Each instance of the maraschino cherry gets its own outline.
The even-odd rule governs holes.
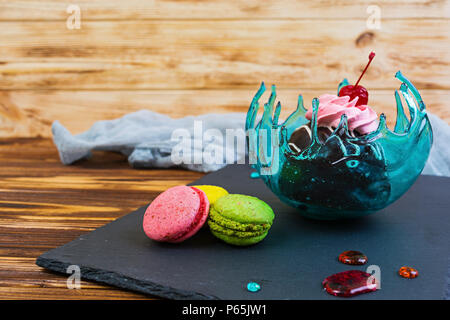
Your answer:
[[[352,101],[355,97],[359,97],[358,102],[357,100],[356,106],[365,105],[367,105],[368,101],[368,91],[362,86],[358,85],[362,77],[365,73],[371,62],[375,56],[375,52],[371,52],[369,55],[369,61],[366,66],[355,85],[349,85],[342,87],[340,91],[339,92],[338,96],[349,96]]]

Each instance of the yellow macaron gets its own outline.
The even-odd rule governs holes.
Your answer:
[[[221,187],[210,185],[196,185],[192,187],[195,187],[203,191],[206,195],[211,206],[216,200],[217,200],[223,196],[228,195],[228,191]]]

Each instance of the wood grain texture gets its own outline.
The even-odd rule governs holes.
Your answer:
[[[158,194],[170,186],[188,183],[202,177],[201,173],[179,170],[138,170],[130,168],[125,158],[119,154],[98,152],[90,161],[80,162],[73,166],[63,166],[59,161],[57,152],[50,139],[3,139],[0,144],[0,299],[128,299],[145,298],[144,296],[119,290],[94,283],[81,282],[81,290],[69,290],[66,286],[66,277],[45,271],[34,264],[36,257],[49,249],[62,245],[117,218],[122,216],[149,202]]]
[[[177,118],[189,115],[196,115],[208,113],[246,112],[257,87],[247,90],[183,90],[93,91],[40,90],[10,91],[0,92],[0,115],[2,122],[0,129],[0,137],[51,137],[51,124],[54,120],[58,120],[74,134],[80,133],[88,129],[96,121],[118,118],[130,112],[146,109],[166,114],[172,117]],[[298,94],[302,94],[305,100],[305,106],[310,107],[312,99],[324,93],[332,93],[336,90],[312,90],[278,89],[278,98],[282,103],[283,108],[281,118],[285,117],[295,109]],[[428,111],[437,114],[450,124],[450,91],[444,90],[421,90]],[[370,103],[376,111],[387,115],[388,125],[392,126],[395,122],[396,112],[393,90],[371,90],[370,95]],[[260,101],[267,101],[270,92],[266,92]]]
[[[371,0],[302,1],[296,0],[267,0],[263,1],[255,0],[210,0],[206,1],[194,0],[173,1],[161,0],[129,0],[125,1],[117,0],[78,0],[74,2],[62,1],[47,1],[25,0],[18,1],[0,0],[0,20],[66,20],[69,14],[65,12],[69,3],[74,3],[80,6],[83,19],[90,20],[132,19],[136,20],[149,19],[263,19],[271,18],[290,19],[306,18],[357,19],[364,19],[368,16],[367,7],[374,4],[379,5],[383,19],[400,18],[437,18],[450,17],[450,4],[448,0],[380,0],[375,2]]]
[[[344,76],[355,80],[366,63],[368,53],[372,50],[377,51],[377,57],[363,80],[368,89],[386,89],[398,85],[393,77],[397,70],[403,70],[404,74],[412,80],[419,89],[450,89],[449,64],[450,19],[429,19],[420,21],[420,28],[415,20],[384,20],[381,31],[367,31],[365,20],[257,21],[92,21],[86,22],[80,30],[68,30],[63,22],[0,22],[0,62],[0,89],[134,89],[174,89],[253,88],[263,80],[269,83],[275,83],[281,88],[335,88]]]

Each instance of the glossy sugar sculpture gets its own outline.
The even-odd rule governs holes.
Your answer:
[[[364,216],[384,208],[396,200],[410,188],[423,169],[430,152],[432,141],[432,130],[423,101],[417,89],[398,71],[395,77],[402,82],[399,91],[394,91],[397,105],[397,118],[393,132],[386,125],[386,117],[381,113],[377,130],[366,135],[355,137],[349,133],[346,115],[341,116],[339,125],[325,141],[320,142],[317,132],[317,115],[320,101],[316,98],[312,101],[313,114],[311,122],[311,142],[309,146],[300,152],[289,147],[289,138],[295,129],[310,122],[305,118],[306,110],[303,105],[303,98],[299,96],[297,108],[282,124],[278,123],[281,107],[280,102],[273,108],[276,97],[275,85],[268,101],[264,106],[264,112],[260,121],[255,125],[259,105],[258,101],[265,90],[264,82],[254,97],[247,113],[246,124],[250,162],[256,171],[252,176],[261,178],[268,187],[284,202],[298,209],[299,213],[307,217],[326,220]],[[406,116],[403,108],[401,95],[409,110],[410,118]],[[345,79],[338,87],[338,91],[349,82]]]

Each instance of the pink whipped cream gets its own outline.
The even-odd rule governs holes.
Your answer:
[[[318,122],[318,127],[337,127],[343,114],[346,114],[348,121],[349,130],[358,132],[359,134],[364,135],[377,129],[378,125],[378,118],[376,113],[372,108],[367,105],[362,105],[356,106],[359,97],[356,97],[350,101],[350,96],[344,96],[341,97],[329,94],[325,94],[319,97]],[[305,116],[310,120],[312,119],[312,108],[310,107]]]

